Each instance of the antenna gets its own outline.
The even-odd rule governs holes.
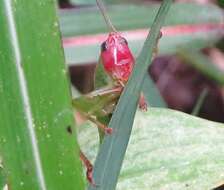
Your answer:
[[[101,12],[108,27],[111,32],[117,32],[110,19],[106,12],[106,9],[102,1],[100,0],[96,0],[97,6],[99,7],[100,11]]]

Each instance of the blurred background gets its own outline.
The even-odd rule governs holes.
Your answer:
[[[153,80],[156,87],[148,85],[146,90],[149,94],[158,89],[167,107],[196,115],[215,121],[224,122],[224,19],[223,15],[224,0],[176,0],[169,14],[163,29],[163,36],[159,44],[159,52],[157,57],[148,70],[149,77]],[[58,0],[60,23],[66,60],[69,67],[71,81],[81,93],[87,93],[93,90],[93,86],[94,70],[100,54],[100,45],[106,39],[108,32],[106,25],[95,4],[95,0]],[[159,0],[104,0],[110,17],[117,30],[121,32],[127,39],[133,52],[136,57],[140,51],[147,34],[147,30],[152,23],[159,6],[158,7]],[[154,95],[153,100],[149,105],[157,106],[157,96]]]

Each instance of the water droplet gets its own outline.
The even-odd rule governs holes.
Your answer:
[[[47,127],[47,123],[44,121],[42,124],[42,128],[45,129]]]
[[[18,136],[16,136],[17,142],[20,143],[21,141],[20,137]]]
[[[63,171],[61,169],[59,172],[60,175],[63,175]]]
[[[20,184],[22,186],[25,184],[23,183],[25,182],[21,181]]]
[[[58,22],[55,21],[54,24],[55,28],[56,27],[58,26]]]
[[[63,74],[66,74],[67,72],[66,68],[65,70],[64,68],[62,71]]]

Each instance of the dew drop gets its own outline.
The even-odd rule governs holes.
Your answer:
[[[21,141],[20,137],[18,136],[16,136],[17,142],[20,143]]]
[[[57,27],[58,26],[58,22],[54,22],[54,26]]]

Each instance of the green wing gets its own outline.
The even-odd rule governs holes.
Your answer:
[[[95,72],[94,84],[95,89],[99,89],[99,88],[107,86],[112,84],[113,81],[111,79],[106,73],[103,67],[102,61],[101,58],[100,58],[96,67]]]
[[[112,113],[116,104],[121,92],[105,93],[107,91],[111,89],[109,88],[103,88],[99,90],[97,90],[86,95],[83,95],[77,98],[73,99],[72,103],[74,108],[79,112],[94,116],[99,117],[101,117],[109,115]]]
[[[86,114],[90,116],[94,116],[98,121],[107,126],[110,120],[114,109],[120,96],[120,92],[107,93],[107,94],[104,93],[107,88],[105,89],[101,89],[93,92],[87,95],[84,95],[72,100],[73,107],[79,112],[85,116],[86,116]],[[101,144],[104,136],[104,133],[100,129],[99,132],[100,142]]]

